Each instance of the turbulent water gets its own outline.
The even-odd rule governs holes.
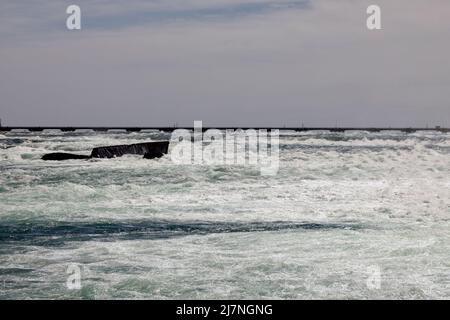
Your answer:
[[[188,299],[235,298],[338,298],[450,298],[450,134],[435,132],[404,133],[392,131],[373,133],[358,131],[342,133],[320,132],[282,132],[280,138],[280,169],[275,176],[262,176],[257,166],[177,165],[167,156],[151,161],[134,155],[113,159],[70,160],[63,162],[46,162],[39,159],[44,153],[61,151],[89,154],[92,147],[168,139],[169,135],[154,131],[137,133],[110,132],[106,133],[49,131],[40,133],[14,132],[0,134],[0,299],[80,298],[93,299],[116,298]],[[73,265],[80,267],[81,289],[67,288]]]

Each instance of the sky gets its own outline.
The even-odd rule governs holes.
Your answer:
[[[47,0],[33,1],[1,0],[0,5],[0,117],[4,126],[138,126],[193,125],[193,120],[202,120],[204,126],[369,126],[399,127],[450,126],[450,1],[446,0],[122,0]],[[66,29],[66,7],[72,4],[80,5],[82,29],[70,31]],[[367,30],[367,7],[374,3],[381,7],[382,30]]]

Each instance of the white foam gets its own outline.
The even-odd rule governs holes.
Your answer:
[[[261,176],[258,167],[237,166],[176,165],[167,157],[148,161],[138,156],[128,156],[112,159],[72,160],[65,162],[44,162],[39,159],[42,154],[68,148],[85,153],[94,146],[141,142],[152,136],[144,133],[129,135],[115,133],[76,135],[39,133],[22,136],[26,141],[0,153],[0,223],[36,222],[63,223],[110,221],[149,221],[153,220],[242,222],[265,221],[289,221],[315,223],[358,224],[362,230],[303,230],[199,235],[168,239],[103,242],[96,241],[72,242],[60,247],[31,246],[28,251],[12,251],[7,255],[0,255],[0,265],[4,268],[30,268],[36,270],[29,274],[14,274],[8,280],[30,284],[24,287],[1,291],[0,297],[81,297],[61,286],[66,277],[65,269],[68,263],[79,263],[89,268],[82,297],[187,298],[437,298],[450,297],[446,284],[450,242],[450,159],[448,151],[428,146],[449,146],[450,135],[436,133],[418,133],[397,139],[389,139],[379,133],[350,133],[351,140],[333,140],[316,132],[281,138],[281,143],[292,147],[281,151],[280,169],[277,175],[270,177]],[[370,290],[366,285],[367,267],[380,266],[383,279],[380,291]],[[21,136],[9,133],[8,138]]]

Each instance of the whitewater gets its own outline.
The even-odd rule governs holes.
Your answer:
[[[88,131],[63,132],[50,130],[42,132],[13,131],[0,133],[0,299],[300,299],[367,299],[374,298],[413,299],[450,298],[450,133],[427,131],[408,133],[396,131],[369,132],[359,131],[336,132],[320,131],[299,132],[280,131],[279,172],[272,176],[263,176],[256,165],[182,165],[173,163],[169,156],[150,160],[131,155],[113,159],[72,160],[61,162],[40,160],[43,154],[51,152],[70,152],[88,155],[93,147],[170,139],[170,134],[157,131],[130,133],[118,131],[101,133]],[[81,271],[81,289],[67,288],[68,267],[77,265]]]

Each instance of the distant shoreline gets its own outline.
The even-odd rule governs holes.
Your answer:
[[[202,132],[212,129],[225,130],[229,129],[234,130],[240,129],[244,130],[253,129],[257,130],[261,129],[274,130],[285,130],[301,132],[308,131],[327,131],[334,132],[357,131],[379,132],[382,131],[400,131],[408,133],[412,133],[418,131],[429,131],[450,132],[450,128],[435,127],[431,128],[409,127],[201,127]],[[91,130],[101,132],[105,132],[111,130],[122,130],[128,132],[139,132],[145,130],[157,130],[167,132],[172,132],[177,129],[194,130],[194,127],[186,126],[138,127],[111,126],[103,127],[75,126],[8,126],[6,127],[0,127],[0,132],[2,131],[6,132],[14,130],[27,130],[33,132],[38,132],[46,130],[59,130],[63,132],[70,132],[78,130]]]

